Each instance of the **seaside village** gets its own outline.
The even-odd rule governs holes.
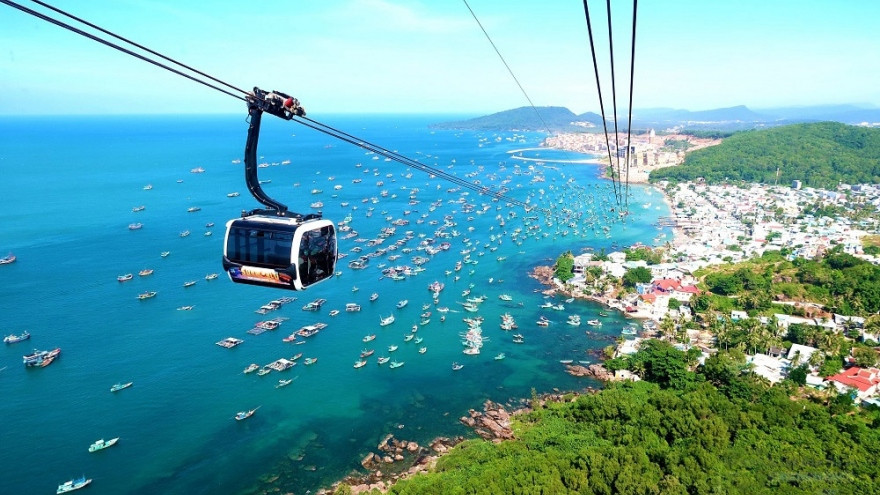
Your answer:
[[[880,207],[880,185],[839,185],[835,191],[804,188],[799,181],[784,185],[707,185],[703,183],[655,184],[664,191],[673,215],[664,223],[674,228],[674,238],[664,243],[664,262],[650,265],[644,260],[627,260],[627,254],[619,250],[600,257],[589,251],[574,257],[572,279],[563,284],[555,278],[556,289],[574,295],[585,296],[643,320],[644,336],[673,340],[682,351],[697,346],[702,352],[700,363],[717,351],[717,339],[702,325],[687,325],[697,329],[685,330],[684,325],[695,317],[687,303],[700,292],[695,272],[703,267],[744,261],[770,250],[784,251],[789,261],[799,257],[813,259],[838,245],[847,253],[878,265],[880,259],[863,252],[863,237],[877,235],[880,222],[876,215],[865,215],[858,222],[840,215],[834,218],[804,214],[805,207],[819,205],[849,212]],[[746,352],[750,370],[774,384],[782,380],[797,366],[808,364],[807,386],[849,393],[858,401],[880,405],[880,372],[876,366],[857,367],[852,356],[840,372],[823,378],[818,372],[817,360],[810,357],[820,349],[793,343],[789,348],[771,345]],[[877,330],[865,329],[865,318],[829,313],[816,303],[779,302],[773,304],[800,305],[803,316],[793,316],[790,311],[755,318],[768,334],[778,337],[785,335],[791,325],[798,324],[869,343],[880,342]],[[638,267],[650,269],[652,282],[636,284],[634,291],[619,296],[608,281],[609,277],[620,279],[629,270]],[[615,356],[636,353],[643,337],[618,340]],[[650,165],[677,160],[674,156],[651,152],[650,148],[640,156],[652,156]],[[679,338],[666,337],[659,331],[665,320],[671,320]],[[731,311],[724,317],[733,323],[751,318],[745,311]],[[595,153],[597,143],[578,148]],[[622,369],[617,377],[638,379]],[[587,274],[602,273],[597,279]],[[568,141],[568,149],[576,148]],[[662,244],[662,236],[654,241]]]

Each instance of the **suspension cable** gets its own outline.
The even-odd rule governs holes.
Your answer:
[[[626,181],[625,206],[628,212],[629,188],[629,171],[631,158],[630,153],[631,146],[630,142],[632,129],[632,115],[633,97],[634,75],[634,65],[636,42],[637,0],[633,0],[633,11],[632,30],[631,53],[630,82],[629,100],[628,109],[629,109],[627,139]]]
[[[611,78],[612,101],[613,111],[613,119],[615,140],[616,162],[617,174],[619,178],[621,177],[620,168],[619,138],[618,129],[618,118],[616,100],[616,85],[612,28],[612,23],[611,0],[606,0],[607,20],[609,43]],[[620,197],[617,201],[620,202]]]
[[[415,169],[425,172],[484,195],[488,195],[521,207],[527,210],[537,209],[549,214],[547,209],[537,207],[461,178],[363,140],[315,120],[302,117],[293,119],[296,122],[328,135],[384,156]],[[247,101],[245,97],[233,93],[185,72],[174,68],[75,27],[69,24],[23,6],[11,0],[0,0],[0,2],[23,12],[146,62],[243,101]],[[39,0],[31,0],[38,4],[147,52],[241,93],[249,94],[239,88],[143,46]]]
[[[588,4],[588,0],[583,0],[591,52],[596,82],[604,133],[608,155],[608,166],[611,171],[611,176],[616,202],[620,203],[617,180],[619,180],[614,171],[608,132],[606,115],[605,113],[597,61]]]
[[[147,52],[207,78],[238,92],[247,93],[247,91],[222,81],[192,67],[148,48],[127,38],[123,37],[90,22],[44,2],[40,0],[30,0],[33,2],[83,24]]]
[[[195,77],[161,63],[111,42],[77,28],[61,21],[55,19],[11,1],[12,0],[0,0],[0,2],[14,8],[38,18],[110,47],[139,59],[208,87],[216,90],[243,101],[245,98],[201,80]]]

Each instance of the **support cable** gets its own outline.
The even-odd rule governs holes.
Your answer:
[[[630,143],[632,128],[633,86],[634,88],[634,64],[636,44],[636,34],[637,6],[638,0],[633,0],[633,13],[632,30],[630,80],[629,102],[628,107],[629,111],[628,120],[627,145],[626,176],[626,191],[624,196],[625,200],[625,210],[628,211],[629,191],[629,169],[631,160],[630,153]]]

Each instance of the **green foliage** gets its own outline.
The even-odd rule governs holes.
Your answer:
[[[663,256],[661,251],[652,249],[649,247],[642,247],[638,248],[628,248],[623,250],[626,256],[626,261],[637,261],[644,260],[647,264],[652,265],[661,263],[663,260]]]
[[[853,348],[852,352],[854,361],[857,366],[865,368],[874,366],[878,363],[877,354],[873,348],[865,346],[859,346]]]
[[[880,453],[880,416],[870,412],[851,414],[852,402],[847,395],[833,398],[829,406],[805,401],[792,401],[781,387],[765,388],[759,382],[743,380],[725,392],[704,381],[685,389],[665,388],[650,382],[613,384],[599,393],[579,397],[575,402],[548,404],[547,408],[514,419],[518,438],[496,444],[479,440],[466,441],[438,460],[434,471],[399,482],[389,490],[394,494],[613,494],[635,494],[880,493],[880,464],[874,461]],[[730,377],[735,383],[740,377],[734,364]]]
[[[636,267],[626,271],[623,277],[623,285],[626,287],[634,287],[638,283],[647,283],[651,282],[652,278],[651,270],[645,267]]]
[[[573,271],[574,258],[571,252],[566,252],[559,256],[555,264],[555,275],[560,281],[564,283],[573,278]]]
[[[827,377],[835,375],[839,373],[843,368],[843,360],[838,356],[833,356],[827,358],[819,368],[818,372],[820,376],[828,378]]]
[[[851,184],[880,182],[880,130],[828,122],[780,126],[770,129],[737,133],[720,144],[690,153],[682,166],[659,169],[650,174],[651,181],[664,180],[691,181],[701,176],[708,182],[739,181],[775,184],[779,167],[779,184],[790,184],[793,179],[802,180],[807,187],[834,188],[840,181]]]
[[[809,371],[806,364],[803,364],[791,370],[787,378],[789,380],[798,386],[802,386],[806,385],[806,381],[807,375]]]

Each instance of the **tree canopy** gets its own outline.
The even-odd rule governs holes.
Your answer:
[[[776,183],[779,168],[779,184],[789,184],[794,180],[801,180],[806,187],[833,188],[840,182],[851,184],[880,182],[880,129],[851,126],[833,122],[799,124],[768,129],[736,133],[718,145],[690,152],[681,166],[658,169],[650,174],[651,181],[664,180],[690,181],[700,177],[710,183],[729,181],[742,181],[760,183]]]

